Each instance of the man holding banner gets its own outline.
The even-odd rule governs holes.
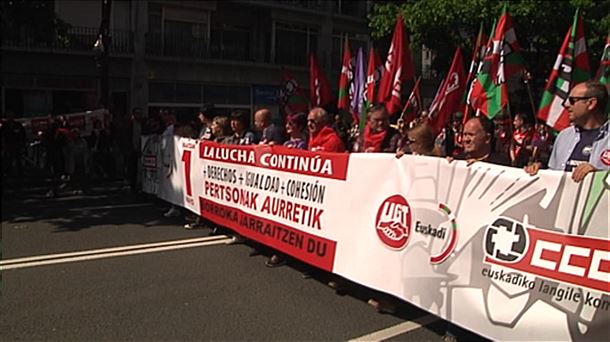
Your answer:
[[[389,115],[384,105],[377,105],[370,108],[367,115],[368,119],[363,132],[358,138],[353,150],[353,152],[383,152],[396,153],[399,143],[401,137],[398,131],[390,126]]]
[[[315,152],[321,151],[326,152],[345,152],[345,147],[343,142],[335,130],[332,128],[329,115],[327,111],[320,107],[314,107],[309,113],[307,119],[307,123],[310,134],[310,137],[308,145],[308,150]]]
[[[592,172],[610,169],[610,151],[609,124],[605,110],[608,100],[608,92],[603,84],[593,81],[588,81],[577,85],[573,88],[564,106],[568,109],[571,126],[561,131],[556,140],[549,162],[549,168],[553,170],[572,171],[572,179],[576,182],[582,181],[587,174]],[[540,162],[525,167],[525,171],[531,175],[535,175],[541,166]]]

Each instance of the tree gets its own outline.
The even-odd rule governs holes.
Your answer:
[[[66,35],[69,25],[57,17],[54,11],[54,3],[51,1],[37,0],[11,0],[7,1],[1,1],[0,10],[0,17],[1,21],[0,30],[2,31],[3,39],[17,42],[26,40],[30,43],[45,43],[52,44],[53,42],[66,40]]]
[[[448,69],[453,50],[460,45],[469,54],[481,21],[488,28],[494,19],[498,18],[504,2],[483,0],[404,0],[406,1],[376,2],[369,16],[369,25],[372,30],[373,38],[382,38],[390,34],[397,14],[402,15],[413,46],[425,45],[437,55],[431,67],[442,74]],[[552,67],[562,42],[563,35],[571,23],[575,10],[579,7],[585,21],[585,27],[590,59],[594,70],[599,62],[607,33],[610,29],[610,0],[580,0],[558,1],[527,0],[527,1],[509,1],[509,10],[514,22],[515,28],[520,45],[523,49],[527,68],[531,72],[541,88]]]

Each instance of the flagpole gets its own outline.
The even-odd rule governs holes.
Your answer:
[[[524,70],[524,83],[526,84],[526,88],[528,93],[528,95],[532,109],[532,114],[534,117],[536,123],[538,123],[538,119],[535,105],[533,96],[530,82],[532,79],[531,74],[526,70]]]
[[[513,121],[510,106],[510,101],[507,101],[507,113],[509,121],[509,128],[510,138],[512,142],[513,132]]]
[[[416,80],[415,73],[413,76],[414,85],[414,89],[413,87],[414,90],[417,85],[418,87],[418,83],[419,83],[422,76],[420,75]],[[418,102],[418,106],[421,110],[423,108],[423,104],[421,102],[421,97],[418,96],[416,99]],[[403,113],[401,113],[401,118],[403,114],[404,116],[404,110],[403,108]]]
[[[408,107],[409,107],[410,101],[410,96],[409,96],[399,118],[399,120],[404,119],[404,114],[405,114]],[[420,76],[415,80],[415,84],[413,88],[412,93],[416,90],[418,86],[421,79],[421,76]],[[421,109],[421,102],[420,104],[418,100],[418,105]]]

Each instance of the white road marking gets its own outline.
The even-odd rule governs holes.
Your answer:
[[[432,315],[426,315],[413,320],[405,322],[359,337],[354,338],[348,341],[350,342],[357,341],[380,341],[394,337],[422,327],[434,322],[440,319],[439,317]]]
[[[76,211],[91,210],[112,209],[128,208],[141,207],[152,206],[152,203],[138,203],[136,204],[114,205],[99,206],[93,207],[86,207],[72,208],[68,210],[70,211]]]
[[[0,261],[0,271],[30,267],[56,264],[90,260],[149,253],[166,251],[197,247],[228,244],[234,240],[222,234],[217,236],[191,239],[170,241],[165,242],[118,247],[76,252],[37,256],[4,260]]]

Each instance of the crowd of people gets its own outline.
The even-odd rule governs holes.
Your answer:
[[[134,109],[129,118],[117,118],[106,128],[101,121],[95,122],[92,136],[82,137],[78,128],[71,128],[63,116],[52,118],[46,131],[40,133],[40,138],[46,150],[47,169],[55,179],[47,195],[54,196],[65,186],[72,185],[76,194],[87,190],[90,177],[124,178],[133,191],[138,191],[138,169],[141,152],[141,136],[145,134],[160,134],[169,137],[178,136],[232,145],[277,145],[315,152],[392,153],[398,158],[408,154],[446,158],[449,163],[455,160],[465,160],[468,166],[479,161],[523,169],[524,173],[535,175],[541,168],[572,172],[571,177],[575,182],[581,182],[588,173],[610,169],[610,140],[608,114],[608,92],[605,86],[597,82],[590,81],[574,86],[565,103],[572,125],[555,136],[544,123],[535,121],[533,115],[518,113],[491,120],[481,115],[472,115],[465,121],[461,113],[456,113],[441,132],[434,132],[429,122],[429,113],[424,111],[414,120],[407,122],[401,118],[391,125],[391,117],[384,105],[374,105],[367,110],[367,121],[362,130],[350,121],[351,115],[328,108],[315,107],[307,113],[286,114],[283,125],[274,124],[271,110],[263,108],[254,112],[252,128],[250,113],[238,110],[219,116],[213,105],[205,104],[193,119],[178,121],[173,111],[161,110],[158,116],[150,116],[145,122],[140,109]],[[21,173],[20,155],[26,141],[24,128],[9,115],[1,127],[3,172]],[[380,312],[393,312],[396,305],[382,295],[368,302]],[[272,250],[266,266],[275,267],[285,264],[287,256]],[[189,230],[204,225],[205,218],[196,215],[184,218],[189,221],[184,227]],[[167,217],[187,216],[179,207],[173,206],[163,215]],[[342,286],[340,281],[330,281],[338,291]],[[259,254],[258,247],[252,254]],[[214,228],[212,234],[216,233],[219,228]]]
[[[117,116],[109,124],[98,118],[93,119],[91,133],[84,135],[79,127],[72,126],[64,115],[48,116],[45,128],[34,134],[33,141],[28,141],[25,127],[8,112],[1,126],[3,176],[9,176],[18,179],[23,177],[24,157],[28,154],[26,149],[28,145],[36,146],[43,169],[51,179],[51,187],[46,194],[47,197],[56,197],[61,191],[81,194],[88,191],[92,180],[119,179],[124,181],[126,187],[130,187],[133,192],[138,191],[137,177],[140,152],[140,141],[142,134],[155,133],[154,127],[146,127],[143,121],[142,110],[134,109],[130,117]]]
[[[479,161],[521,168],[533,175],[543,168],[573,172],[573,179],[580,182],[587,173],[608,169],[610,162],[608,143],[607,88],[598,82],[590,81],[574,86],[564,104],[568,111],[572,125],[555,136],[544,123],[525,113],[501,115],[492,121],[481,115],[472,115],[465,121],[462,113],[455,113],[442,131],[436,133],[428,122],[429,113],[424,111],[416,118],[408,122],[400,118],[392,125],[390,115],[382,104],[368,108],[366,125],[360,130],[357,123],[351,122],[352,114],[339,112],[334,108],[313,108],[307,113],[294,113],[285,116],[283,125],[273,123],[271,110],[265,108],[257,110],[252,119],[249,112],[238,110],[220,116],[212,103],[204,105],[194,117],[179,121],[171,110],[160,110],[159,115],[151,115],[145,120],[141,109],[135,108],[129,117],[116,116],[109,125],[99,120],[94,122],[92,134],[85,137],[62,116],[50,117],[46,130],[37,135],[44,149],[46,170],[53,176],[54,182],[47,196],[56,196],[59,190],[71,185],[75,193],[87,192],[91,178],[124,179],[126,185],[136,192],[140,189],[138,170],[141,152],[141,136],[147,134],[164,134],[213,141],[223,144],[247,145],[260,144],[279,145],[316,152],[393,153],[398,159],[405,154],[424,155],[466,160],[468,164]],[[26,135],[23,127],[9,112],[1,126],[3,175],[22,175],[22,158],[25,149]],[[172,208],[166,216],[178,215],[178,208]]]
[[[568,110],[573,125],[559,134],[556,142],[555,136],[543,122],[536,121],[533,115],[522,113],[500,115],[493,120],[488,120],[484,115],[472,115],[465,121],[462,113],[455,113],[448,124],[438,133],[428,123],[429,112],[424,111],[414,120],[407,122],[401,118],[391,125],[391,117],[383,105],[374,105],[367,110],[367,121],[362,130],[349,122],[350,113],[339,113],[331,108],[315,107],[307,113],[296,113],[287,115],[283,127],[273,123],[271,111],[263,108],[254,113],[253,125],[250,129],[250,116],[244,111],[235,111],[227,115],[215,115],[213,105],[207,105],[199,112],[197,120],[181,124],[177,123],[174,115],[168,111],[161,111],[160,116],[163,125],[179,136],[213,141],[224,144],[246,145],[257,144],[281,145],[315,152],[394,153],[398,159],[405,154],[424,155],[466,160],[470,164],[477,161],[483,161],[501,165],[522,168],[531,173],[541,168],[568,171],[585,170],[584,164],[593,165],[585,169],[590,171],[607,169],[608,154],[600,146],[607,142],[607,114],[605,108],[609,96],[604,85],[592,81],[576,85],[564,105]],[[565,146],[571,143],[576,146]]]
[[[374,105],[367,110],[367,121],[362,130],[345,122],[350,115],[333,114],[334,110],[317,107],[306,113],[287,114],[283,127],[273,123],[271,110],[263,108],[256,111],[253,118],[254,126],[250,128],[250,116],[245,111],[234,111],[228,115],[216,115],[213,105],[206,105],[198,113],[197,120],[181,124],[176,122],[175,115],[166,110],[159,112],[164,134],[213,141],[221,144],[244,145],[262,144],[269,145],[279,145],[316,152],[391,153],[399,158],[406,154],[443,157],[449,160],[465,160],[469,166],[476,162],[486,162],[506,166],[517,167],[532,175],[542,168],[566,171],[573,171],[573,180],[581,181],[588,172],[610,169],[610,158],[607,115],[605,109],[608,102],[608,95],[606,87],[596,82],[587,82],[574,87],[565,105],[569,112],[573,126],[560,133],[557,141],[544,123],[534,121],[534,117],[519,112],[512,117],[506,115],[492,121],[481,115],[474,115],[465,121],[460,113],[456,114],[441,132],[434,132],[428,121],[428,113],[424,112],[417,118],[409,122],[399,119],[394,126],[384,105]],[[286,259],[276,252],[266,263],[270,267],[282,265]],[[172,206],[164,215],[168,217],[184,215],[178,206]],[[186,230],[202,226],[202,218],[196,216],[195,221],[185,225]]]

